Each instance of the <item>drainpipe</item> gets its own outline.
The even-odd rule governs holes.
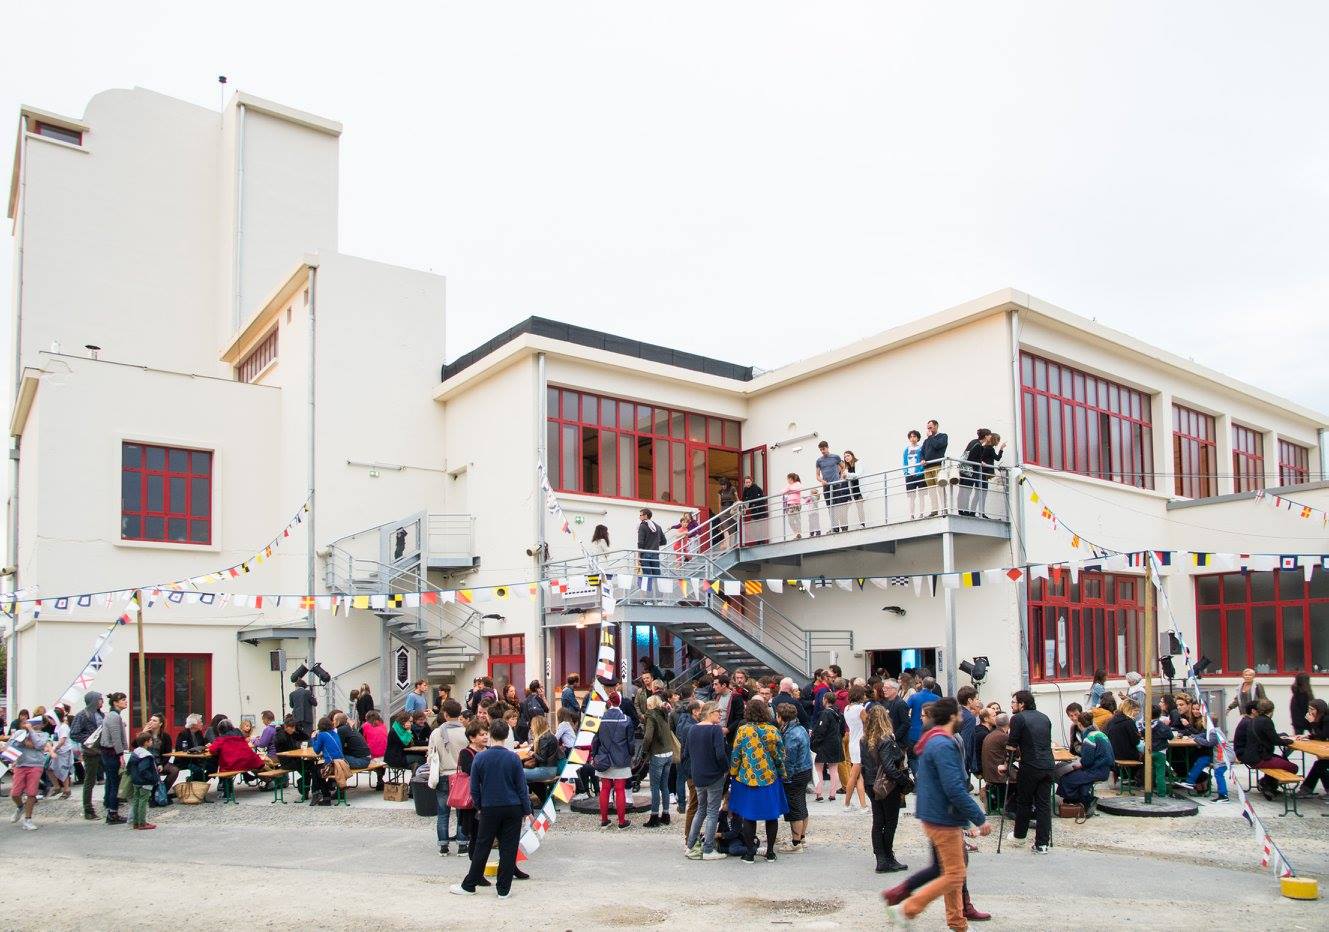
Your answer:
[[[1326,445],[1329,440],[1329,428],[1318,428],[1317,435],[1319,450],[1320,469],[1319,480],[1322,481],[1329,477],[1329,446]]]
[[[535,373],[536,411],[535,437],[537,462],[547,465],[547,378],[545,353],[537,353]],[[534,629],[539,641],[539,663],[540,677],[545,684],[545,695],[551,697],[554,693],[548,640],[553,635],[546,627],[545,587],[540,583],[536,587],[536,623]],[[534,559],[537,581],[542,580],[545,561],[545,517],[543,494],[537,475],[533,509],[536,549]]]
[[[246,106],[237,102],[236,157],[236,169],[233,250],[233,328],[238,328],[242,321],[243,307],[242,284],[243,263],[242,259],[244,214],[243,209],[244,185],[244,147]]]
[[[1018,309],[1009,312],[1009,347],[1011,362],[1012,435],[1013,468],[1022,468],[1023,431],[1021,419],[1022,406],[1021,393],[1020,324]],[[1027,559],[1024,541],[1024,499],[1017,482],[1007,481],[1007,507],[1011,533],[1013,563],[1023,566]],[[1028,612],[1028,591],[1027,580],[1023,575],[1016,583],[1016,602],[1017,612],[1016,625],[1019,660],[1019,673],[1021,688],[1029,688],[1029,658],[1027,634]],[[1012,473],[1008,472],[1008,479],[1013,478]]]
[[[17,401],[22,375],[22,349],[26,222],[27,136],[22,133],[21,168],[19,178],[19,237],[17,245],[17,280],[15,284],[14,384],[13,398]],[[14,569],[11,584],[12,590],[17,591],[20,585],[19,555],[20,461],[21,438],[14,438],[9,454],[10,483],[9,532],[9,560]],[[7,657],[7,695],[10,710],[17,709],[19,680],[17,631],[19,612],[16,603],[11,621],[10,641]],[[26,120],[22,129],[26,130]]]
[[[307,524],[307,594],[315,595],[316,563],[316,438],[316,320],[318,259],[307,259],[309,297],[308,312],[308,370],[307,381],[308,403],[308,500],[309,508]],[[312,605],[306,612],[311,631],[308,653],[308,665],[313,668],[316,657],[316,610]],[[332,708],[330,703],[324,708]]]

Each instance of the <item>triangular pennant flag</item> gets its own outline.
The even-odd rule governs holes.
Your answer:
[[[857,585],[860,591],[865,587],[866,578],[862,577],[857,577],[856,580]]]
[[[915,597],[921,597],[922,589],[923,577],[915,574],[912,578],[914,593]]]
[[[766,585],[769,590],[774,593],[783,593],[783,581],[779,579],[766,579]]]
[[[850,580],[837,578],[834,581],[835,586],[846,591],[852,591],[852,581]]]

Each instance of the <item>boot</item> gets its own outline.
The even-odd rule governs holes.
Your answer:
[[[671,818],[670,814],[666,810],[660,817],[660,824],[667,826],[671,824]]]
[[[893,855],[888,855],[885,860],[885,867],[884,872],[897,872],[904,871],[908,869],[907,865],[899,862],[895,859]]]
[[[963,902],[963,914],[966,920],[976,922],[987,921],[991,919],[991,915],[980,911],[974,906],[967,892],[965,892]]]
[[[645,824],[644,822],[644,827],[650,828],[659,826],[661,824],[659,816],[653,812]]]
[[[895,906],[907,899],[909,895],[906,883],[901,883],[894,887],[882,892],[882,896],[888,906]]]

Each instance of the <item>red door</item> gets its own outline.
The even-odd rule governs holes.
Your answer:
[[[741,471],[744,484],[749,477],[763,490],[763,494],[768,496],[772,494],[767,482],[767,447],[763,445],[744,450],[741,455]],[[769,503],[764,502],[759,506],[745,509],[742,525],[742,540],[744,544],[765,542],[769,538],[768,521],[770,512]]]
[[[211,654],[159,654],[149,653],[145,655],[148,714],[164,714],[164,726],[174,739],[184,728],[187,716],[193,713],[201,715],[206,726],[212,717],[211,696]],[[139,709],[138,653],[130,654],[130,680],[128,716],[131,738],[139,732],[142,719]]]

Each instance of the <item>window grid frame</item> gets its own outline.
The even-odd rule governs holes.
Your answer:
[[[1152,395],[1022,349],[1020,366],[1023,455],[1024,462],[1139,488],[1154,489]],[[1046,444],[1038,423],[1046,409],[1049,435]],[[1045,388],[1037,387],[1039,373],[1044,376]],[[1091,417],[1096,423],[1096,431],[1087,429]],[[1090,447],[1090,437],[1097,437],[1097,448]],[[1054,374],[1058,385],[1055,391],[1050,387]],[[1118,462],[1129,453],[1130,464]],[[1070,386],[1070,395],[1062,389],[1067,382]],[[1125,436],[1137,442],[1123,444]],[[1047,457],[1039,448],[1046,445]],[[1051,412],[1055,407],[1055,427]]]
[[[1214,416],[1175,402],[1172,406],[1173,422],[1173,450],[1174,490],[1176,495],[1193,499],[1211,497],[1217,494],[1217,421]],[[1208,465],[1207,471],[1200,463],[1206,460]]]
[[[1233,491],[1237,493],[1256,491],[1265,488],[1264,466],[1264,436],[1262,431],[1233,422],[1231,426],[1232,439]]]
[[[551,486],[557,491],[627,501],[697,508],[686,501],[690,478],[688,449],[698,447],[742,454],[742,422],[735,418],[725,418],[686,409],[555,385],[547,385],[548,398],[546,467]],[[611,494],[602,490],[588,491],[583,487],[584,445],[587,430],[594,430],[598,445],[602,434],[613,435],[615,452],[615,491]],[[565,428],[572,428],[576,450],[572,460],[577,473],[577,487],[569,487],[564,468]],[[655,488],[659,484],[657,448],[662,441],[670,457],[664,489],[672,495],[668,500],[656,497]],[[620,486],[625,467],[619,456],[623,437],[630,438],[632,494],[625,496]],[[642,490],[638,453],[644,439],[651,452],[650,489]],[[563,416],[564,393],[577,396],[577,419]],[[684,501],[673,498],[672,480],[676,470],[682,470]],[[604,426],[601,413],[607,403],[615,406],[614,426]],[[584,399],[595,398],[597,415],[595,421],[587,420]],[[623,405],[630,406],[631,424],[625,427],[622,422]],[[690,428],[695,425],[701,428],[704,439],[691,439]],[[681,434],[673,430],[674,418],[681,418]],[[724,442],[731,428],[735,445]],[[656,431],[658,425],[663,425],[663,432]]]
[[[214,527],[213,479],[215,471],[215,451],[197,448],[167,446],[124,439],[121,444],[121,541],[127,541],[205,547],[212,547]],[[139,485],[139,510],[125,508],[123,478],[124,473],[137,474]],[[206,515],[192,515],[194,480],[207,481],[208,509]],[[150,510],[148,499],[148,479],[159,476],[162,481],[162,509]],[[182,511],[174,509],[170,488],[172,479],[184,480],[185,498]],[[185,540],[171,540],[169,529],[171,520],[185,520]],[[165,464],[162,469],[149,469],[148,452],[151,448],[163,451]],[[170,458],[173,453],[185,453],[187,469],[182,472],[170,469]],[[194,454],[201,454],[208,456],[208,472],[199,474],[193,471]],[[125,466],[125,448],[130,446],[139,448],[139,466]],[[162,537],[146,536],[149,518],[162,520]],[[207,540],[193,540],[191,532],[195,523],[204,523],[207,528]],[[139,533],[136,537],[126,533],[125,522],[126,517],[138,518]]]
[[[1313,657],[1311,605],[1329,604],[1329,597],[1311,597],[1310,584],[1301,568],[1289,571],[1281,570],[1203,574],[1194,577],[1194,603],[1197,656],[1210,657],[1218,667],[1216,676],[1239,676],[1246,667],[1256,668],[1260,676],[1291,676],[1305,671],[1312,676],[1329,676],[1329,671],[1316,672],[1313,668]],[[1276,649],[1276,670],[1259,672],[1255,664],[1255,634],[1253,620],[1254,609],[1272,609],[1274,617],[1274,634]],[[1300,609],[1302,616],[1302,656],[1297,667],[1289,666],[1285,657],[1284,612],[1286,608]],[[1238,670],[1228,666],[1228,612],[1243,612],[1245,621],[1245,661]],[[1274,599],[1253,599],[1253,575],[1272,572]],[[1205,644],[1201,615],[1209,610],[1217,613],[1219,645]],[[1245,593],[1244,602],[1227,602],[1227,577],[1241,578]],[[1217,579],[1218,602],[1202,602],[1200,587],[1203,579]],[[1299,583],[1301,595],[1295,598],[1283,596],[1286,582]]]
[[[1100,665],[1112,677],[1123,677],[1128,670],[1139,669],[1144,626],[1143,575],[1084,571],[1078,574],[1077,599],[1073,601],[1069,571],[1049,574],[1048,578],[1030,580],[1025,621],[1031,683],[1079,682],[1091,679],[1095,668]],[[1045,656],[1041,625],[1044,609],[1060,610],[1067,623],[1067,676],[1048,676],[1044,667]],[[1093,611],[1102,611],[1104,630],[1121,631],[1127,635],[1126,670],[1119,670],[1116,650],[1107,650],[1106,644],[1095,644],[1091,622],[1086,626],[1086,614]],[[1131,585],[1132,599],[1121,599],[1121,587],[1124,583]],[[1096,584],[1098,594],[1091,596],[1085,594],[1087,584]],[[1095,650],[1098,646],[1104,648],[1101,665]],[[1086,665],[1086,653],[1091,661]]]
[[[1279,486],[1287,486],[1310,482],[1310,448],[1298,443],[1280,438],[1278,442]]]

